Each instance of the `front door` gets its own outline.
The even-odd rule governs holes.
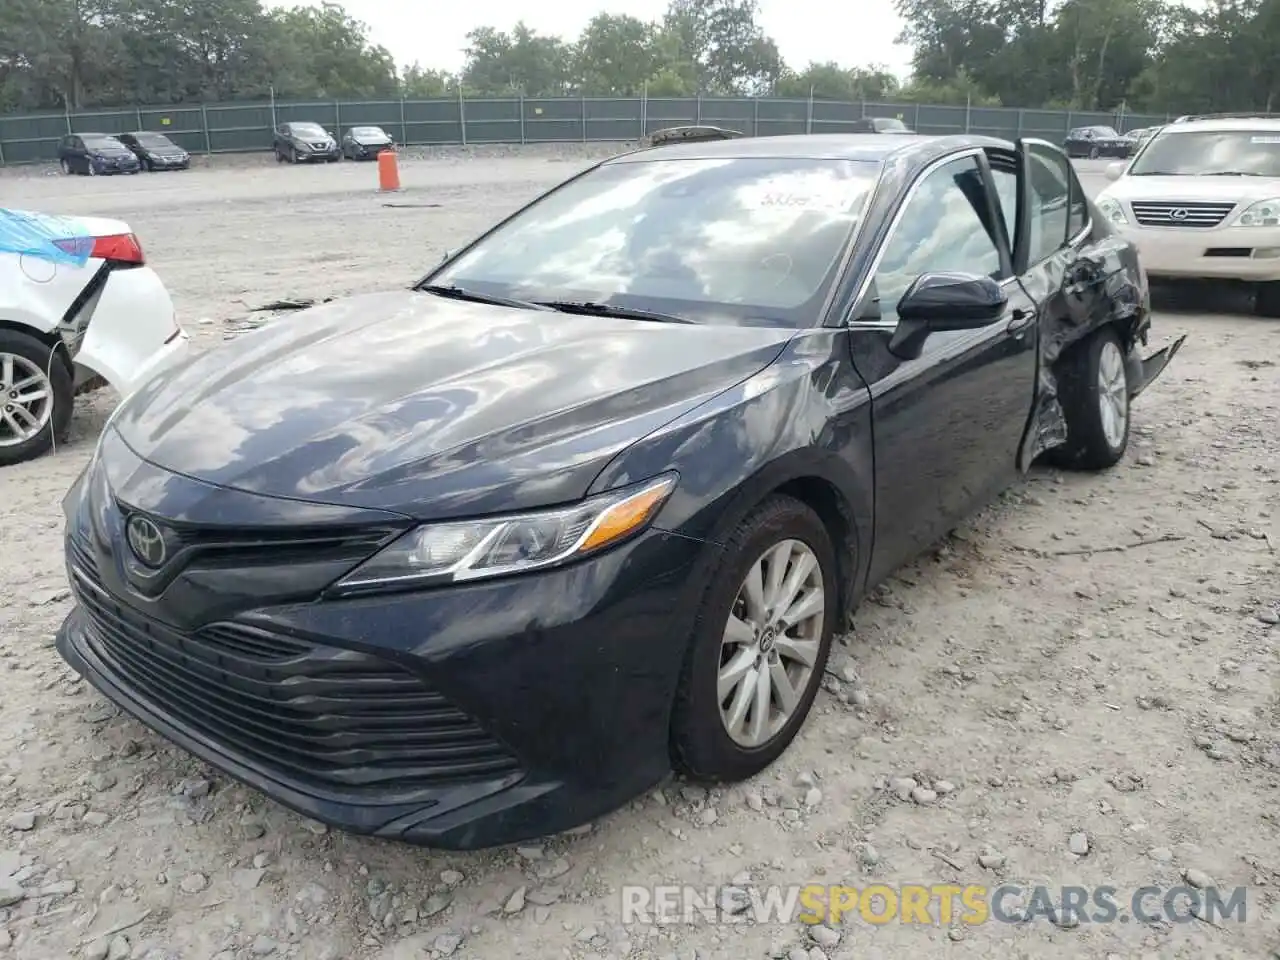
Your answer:
[[[1018,452],[1033,403],[1037,368],[1037,307],[1013,274],[1011,254],[985,158],[977,149],[934,166],[915,183],[881,249],[868,289],[855,308],[849,332],[853,361],[871,392],[875,455],[875,539],[869,571],[873,583],[922,550],[1018,475]],[[918,275],[931,272],[960,272],[990,276],[1001,282],[1009,303],[1001,319],[980,329],[932,334],[917,359],[900,360],[887,349],[896,323],[896,302]]]

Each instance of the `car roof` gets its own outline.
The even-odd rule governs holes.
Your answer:
[[[1263,130],[1280,132],[1280,119],[1263,117],[1252,118],[1246,117],[1232,117],[1228,118],[1196,119],[1181,120],[1167,125],[1163,128],[1167,133],[1188,132],[1242,132]]]
[[[923,163],[965,147],[982,146],[1014,148],[1010,141],[974,135],[929,136],[913,134],[812,134],[737,138],[722,140],[673,144],[655,147],[648,147],[610,159],[606,163],[626,163],[673,159],[736,159],[757,158],[780,159],[840,159],[881,164],[893,156],[908,155],[912,161]]]

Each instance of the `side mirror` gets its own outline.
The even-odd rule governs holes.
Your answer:
[[[989,277],[962,273],[926,273],[917,278],[904,293],[897,305],[898,323],[889,345],[889,351],[902,360],[916,359],[921,355],[924,342],[931,333],[946,331],[975,329],[987,326],[1001,318],[1007,308],[1008,298],[997,282]]]
[[[1117,161],[1108,165],[1105,171],[1105,175],[1109,180],[1114,181],[1118,180],[1124,172],[1127,166],[1125,162],[1121,161]]]

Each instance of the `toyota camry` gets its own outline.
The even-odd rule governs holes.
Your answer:
[[[610,159],[570,178],[446,259],[414,286],[320,305],[156,376],[121,405],[65,501],[67,564],[77,603],[56,638],[62,656],[112,701],[194,754],[299,812],[352,831],[455,849],[502,844],[557,832],[616,808],[676,770],[702,781],[739,781],[766,769],[798,734],[818,693],[833,636],[865,592],[1045,456],[1071,468],[1106,469],[1125,455],[1131,402],[1160,372],[1180,343],[1143,358],[1150,322],[1146,280],[1133,249],[1087,199],[1062,150],[1040,141],[878,134],[724,139],[651,147]]]

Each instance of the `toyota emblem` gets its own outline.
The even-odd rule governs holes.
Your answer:
[[[1175,208],[1170,211],[1169,216],[1171,220],[1180,221],[1186,220],[1189,214],[1188,210],[1184,208]]]
[[[149,518],[139,515],[134,515],[129,520],[127,526],[127,537],[129,545],[136,558],[144,565],[153,569],[161,567],[166,559],[167,549],[163,534],[159,527]]]

